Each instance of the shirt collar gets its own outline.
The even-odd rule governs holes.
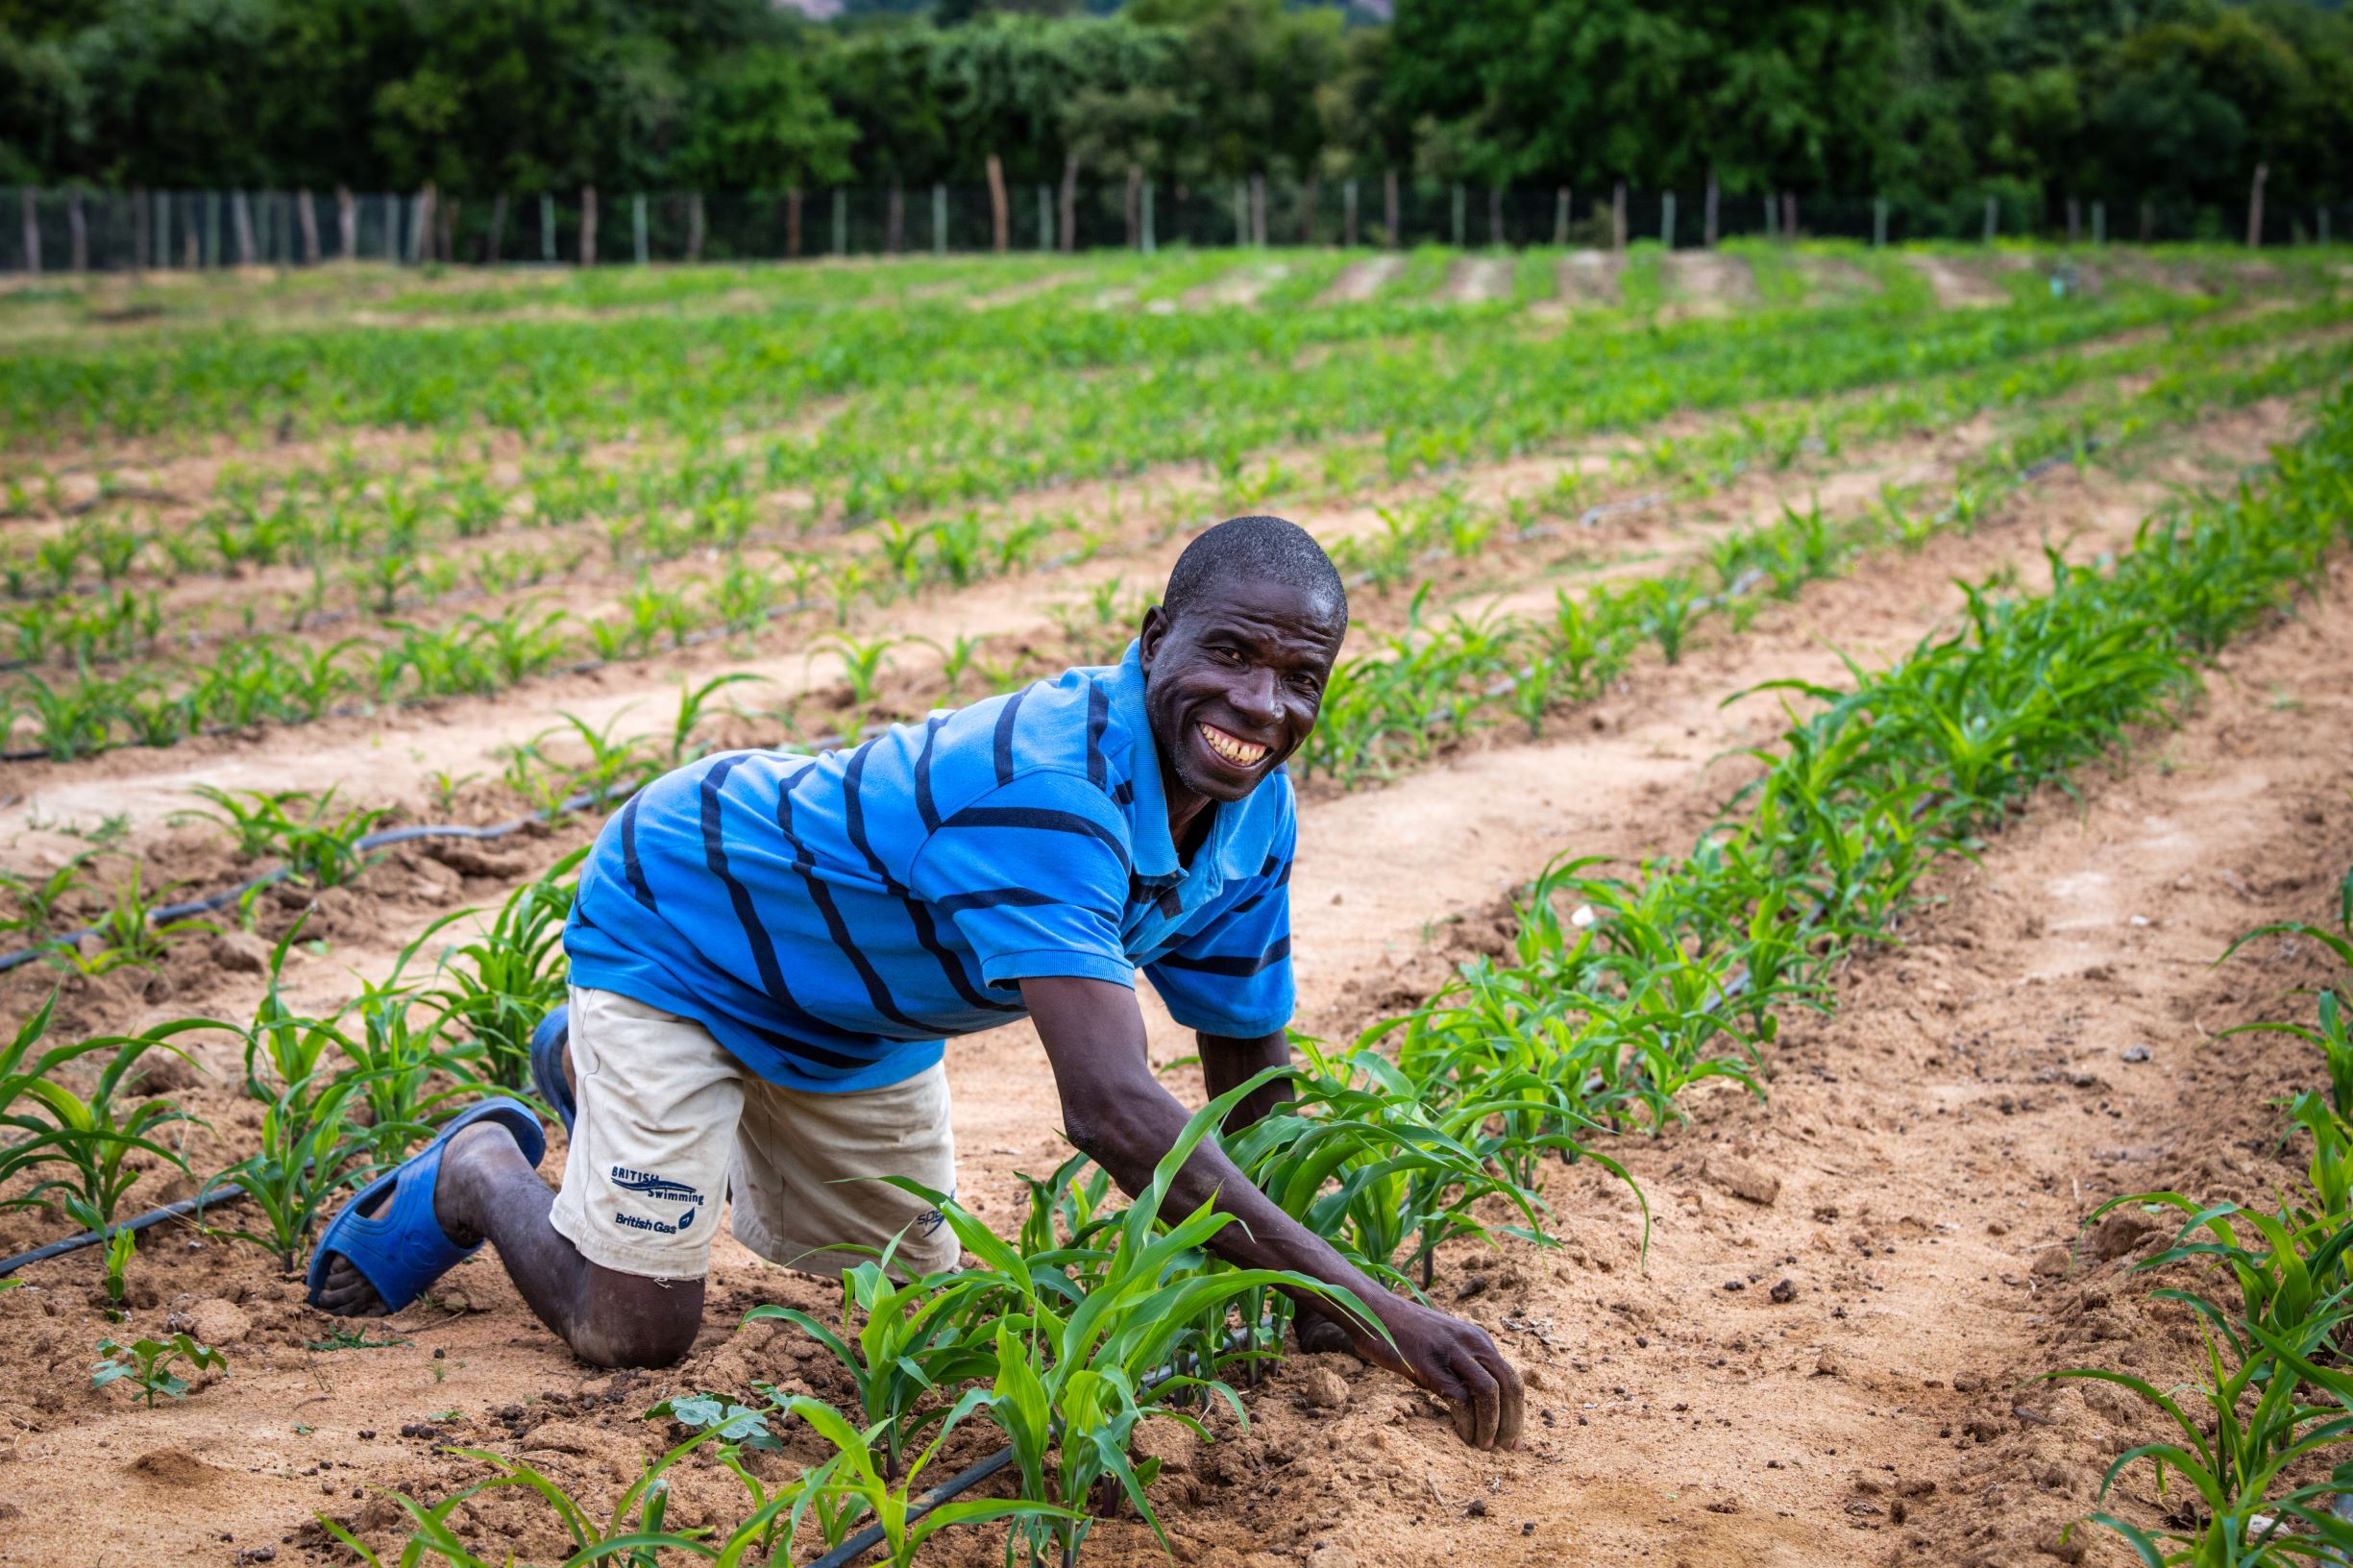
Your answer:
[[[1135,875],[1144,881],[1167,881],[1180,876],[1182,870],[1168,826],[1166,802],[1156,749],[1145,704],[1145,678],[1141,664],[1140,642],[1132,641],[1114,677],[1111,702],[1131,738],[1133,763],[1130,818],[1132,866]]]

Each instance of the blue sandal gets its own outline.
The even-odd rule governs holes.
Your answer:
[[[529,1043],[529,1059],[535,1089],[542,1101],[555,1112],[569,1138],[576,1115],[576,1102],[564,1068],[569,1040],[569,1005],[557,1004],[532,1032]]]
[[[502,1097],[480,1102],[451,1120],[427,1147],[374,1181],[350,1201],[321,1232],[308,1270],[308,1302],[315,1307],[332,1256],[348,1259],[377,1290],[388,1313],[404,1310],[443,1275],[479,1248],[460,1246],[450,1238],[433,1213],[433,1196],[441,1158],[451,1139],[465,1127],[491,1118],[508,1127],[527,1161],[536,1166],[545,1151],[545,1140],[537,1115],[518,1100]],[[362,1213],[380,1200],[374,1213]]]

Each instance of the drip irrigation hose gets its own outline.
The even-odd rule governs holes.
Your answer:
[[[207,1207],[245,1197],[244,1188],[231,1185],[159,1208],[122,1222],[55,1240],[0,1262],[0,1278],[11,1276],[20,1268],[105,1241],[119,1232],[139,1232],[167,1221],[200,1213]]]
[[[495,839],[525,829],[534,822],[586,809],[609,797],[613,792],[581,792],[550,810],[485,826],[455,824],[414,824],[363,835],[352,846],[362,852],[426,838],[456,838],[479,841]],[[237,901],[253,891],[287,879],[292,870],[283,866],[199,898],[155,908],[147,915],[151,925],[217,911]],[[96,927],[87,927],[55,936],[26,948],[0,955],[0,973],[7,973],[52,948],[73,945],[86,937],[99,934]]]
[[[549,809],[483,827],[459,824],[414,824],[363,835],[352,846],[361,852],[420,839],[437,837],[486,841],[523,830],[537,821],[551,821],[625,797],[625,792],[617,787],[601,791],[583,791]],[[287,879],[292,869],[282,867],[196,899],[157,907],[147,913],[150,924],[208,914],[234,903],[251,891]],[[100,934],[94,926],[57,935],[22,949],[0,954],[0,974],[5,974],[49,949],[75,944],[85,937]],[[879,723],[863,726],[854,736],[836,733],[813,737],[806,745],[818,750],[837,748],[887,726]]]

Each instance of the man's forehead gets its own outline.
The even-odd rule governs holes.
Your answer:
[[[1246,579],[1218,583],[1196,595],[1177,618],[1195,635],[1213,629],[1228,629],[1265,637],[1326,642],[1333,637],[1340,623],[1337,608],[1327,596],[1278,582]]]

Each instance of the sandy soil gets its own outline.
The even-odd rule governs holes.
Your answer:
[[[1630,1197],[1577,1173],[1553,1183],[1561,1249],[1450,1252],[1436,1294],[1490,1326],[1534,1374],[1530,1444],[1518,1455],[1470,1455],[1421,1397],[1348,1362],[1290,1364],[1251,1399],[1254,1427],[1207,1448],[1156,1436],[1171,1466],[1159,1490],[1183,1562],[1246,1568],[1654,1557],[1661,1562],[2018,1561],[2080,1510],[2096,1456],[2145,1431],[2120,1413],[2016,1385],[2019,1379],[2113,1348],[2162,1368],[2180,1353],[2112,1263],[2071,1278],[2048,1264],[2097,1198],[2205,1162],[2260,1187],[2263,1165],[2217,1143],[2211,1085],[2292,1078],[2306,1066],[2256,1039],[2197,1043],[2304,975],[2204,968],[2238,930],[2312,908],[2353,848],[2341,780],[2353,754],[2353,707],[2341,689],[2353,631],[2341,596],[2237,652],[2208,709],[2118,777],[2088,776],[2084,808],[2054,798],[1991,845],[1983,868],[1949,876],[1904,948],[1855,963],[1836,1019],[1794,1022],[1774,1057],[1771,1100],[1701,1094],[1685,1131],[1627,1148],[1656,1219],[1646,1259]],[[21,1375],[1,1390],[0,1561],[221,1562],[318,1545],[314,1507],[382,1536],[394,1514],[369,1484],[438,1491],[467,1472],[431,1449],[459,1439],[524,1453],[592,1496],[613,1488],[660,1435],[637,1416],[665,1392],[768,1382],[826,1392],[830,1376],[789,1336],[733,1327],[758,1300],[816,1306],[833,1294],[722,1246],[708,1330],[683,1369],[647,1376],[595,1374],[553,1346],[485,1257],[389,1328],[401,1344],[340,1351],[259,1252],[183,1232],[150,1238],[133,1271],[135,1327],[189,1321],[230,1351],[231,1377],[151,1412],[87,1384],[100,1320],[92,1254],[37,1266],[0,1299],[0,1348]],[[1633,856],[1686,845],[1734,777],[1707,760],[1772,732],[1770,704],[1720,700],[1770,675],[1835,674],[1826,641],[1883,656],[1952,612],[1950,578],[2033,558],[2047,534],[2087,553],[2113,540],[2169,481],[2213,478],[2186,443],[2136,479],[2060,475],[1978,535],[1869,562],[1568,720],[1542,744],[1487,744],[1385,790],[1308,803],[1295,891],[1305,1027],[1336,1038],[1431,991],[1453,962],[1502,940],[1501,897],[1559,848]],[[951,1057],[965,1188],[984,1216],[1014,1212],[1015,1175],[1059,1158],[1050,1090],[1034,1041],[1018,1028],[968,1041]],[[304,1001],[349,994],[341,970],[415,917],[361,900],[330,957],[300,961]],[[210,975],[161,1000],[111,990],[102,1002],[127,1024],[149,1009],[250,1002],[255,984]],[[468,1521],[477,1540],[551,1551],[545,1516],[486,1503]],[[673,1519],[690,1524],[732,1509],[726,1477],[699,1466],[679,1476]],[[2201,445],[2250,457],[2280,426],[2277,410],[2216,422]],[[182,1092],[233,1140],[250,1136],[254,1107],[190,1079]],[[1101,1526],[1088,1560],[1140,1567],[1162,1557],[1137,1526]],[[994,1540],[979,1531],[940,1542],[941,1562],[998,1560]],[[2267,1127],[2261,1097],[2232,1090],[2230,1139]],[[1348,1391],[1337,1408],[1306,1402],[1309,1373],[1332,1370]],[[500,883],[407,864],[406,875],[480,892]],[[1156,1016],[1156,1059],[1190,1048]],[[6,1227],[13,1242],[60,1229],[25,1216]]]
[[[1624,264],[1622,256],[1597,250],[1579,250],[1562,258],[1557,268],[1559,299],[1573,309],[1581,306],[1589,308],[1613,306],[1621,301],[1620,277]]]
[[[1752,271],[1743,257],[1708,250],[1678,250],[1665,253],[1660,258],[1670,306],[1679,306],[1683,314],[1711,314],[1752,306],[1758,297]]]
[[[1906,254],[1905,260],[1920,271],[1931,285],[1939,305],[1946,307],[1998,306],[2009,304],[2009,295],[1975,270],[1950,258],[1930,253],[1915,252]]]
[[[1384,254],[1350,263],[1332,283],[1318,300],[1319,305],[1361,303],[1371,300],[1392,280],[1404,271],[1404,257],[1390,254]]]
[[[1433,298],[1436,303],[1472,304],[1509,298],[1512,288],[1513,261],[1507,257],[1462,257],[1454,261],[1444,283]]]

